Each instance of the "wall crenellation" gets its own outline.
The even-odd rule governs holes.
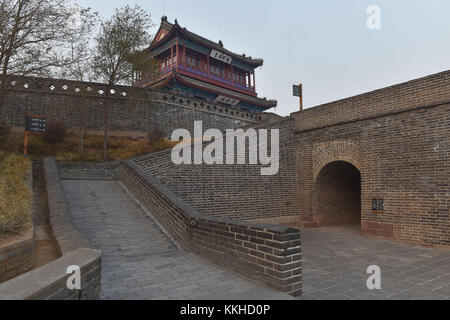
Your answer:
[[[171,132],[178,126],[186,127],[185,122],[189,121],[202,120],[207,127],[222,129],[242,127],[265,120],[264,114],[248,111],[225,105],[213,103],[196,98],[152,89],[115,85],[110,89],[111,123],[111,130],[146,131],[150,125],[162,124],[164,131]],[[77,127],[79,122],[79,113],[78,108],[82,105],[88,105],[87,128],[100,131],[103,127],[103,114],[100,108],[108,90],[106,84],[58,79],[26,77],[16,77],[10,76],[9,93],[5,102],[3,110],[0,110],[0,116],[15,126],[23,126],[25,113],[36,113],[57,120],[62,120],[71,128]],[[130,113],[135,118],[129,121],[119,119],[130,119]]]

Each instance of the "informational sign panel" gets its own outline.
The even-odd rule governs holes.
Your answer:
[[[232,57],[228,55],[224,54],[213,49],[212,50],[210,56],[225,63],[230,64],[232,63]]]
[[[378,209],[378,199],[373,199],[372,202],[372,211],[376,212]]]
[[[383,210],[384,212],[384,199],[378,199],[378,211],[382,212]]]
[[[301,95],[301,90],[299,85],[293,85],[293,96],[300,97]]]
[[[29,115],[26,118],[26,127],[25,131],[36,132],[45,132],[46,130],[47,119],[44,118],[44,117]]]
[[[219,95],[215,100],[217,102],[218,102],[234,106],[236,106],[240,101],[235,99]]]

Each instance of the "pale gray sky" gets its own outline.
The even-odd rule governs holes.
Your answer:
[[[78,0],[79,5],[92,7],[104,17],[109,17],[115,8],[128,4],[138,4],[150,13],[158,26],[164,12],[172,23],[176,17],[181,25],[198,34],[215,41],[222,40],[226,49],[265,59],[265,66],[256,70],[256,86],[260,97],[276,98],[280,102],[276,112],[285,116],[298,110],[298,99],[292,96],[292,84],[302,82],[304,86],[305,106],[309,107],[450,69],[450,0],[298,0],[294,1],[242,0],[219,1],[215,0],[137,0]],[[366,25],[368,16],[366,10],[371,4],[381,7],[381,30],[369,30]],[[156,26],[151,33],[158,31]]]

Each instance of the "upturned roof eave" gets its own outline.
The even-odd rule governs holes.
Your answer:
[[[212,41],[198,35],[183,28],[177,24],[171,24],[168,22],[163,22],[158,30],[157,35],[164,28],[164,24],[170,25],[170,30],[166,36],[162,39],[158,41],[155,38],[148,48],[144,50],[149,53],[158,46],[163,44],[167,41],[178,31],[183,35],[188,38],[195,42],[200,43],[208,47],[208,48],[218,50],[230,55],[235,59],[239,61],[250,65],[256,68],[261,66],[265,63],[263,59],[251,59],[247,57],[244,57],[228,50],[216,43]],[[167,26],[165,29],[169,30]]]

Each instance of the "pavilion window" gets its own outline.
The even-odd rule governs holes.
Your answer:
[[[197,57],[188,55],[187,58],[187,65],[192,68],[194,69],[198,69],[198,61]]]

